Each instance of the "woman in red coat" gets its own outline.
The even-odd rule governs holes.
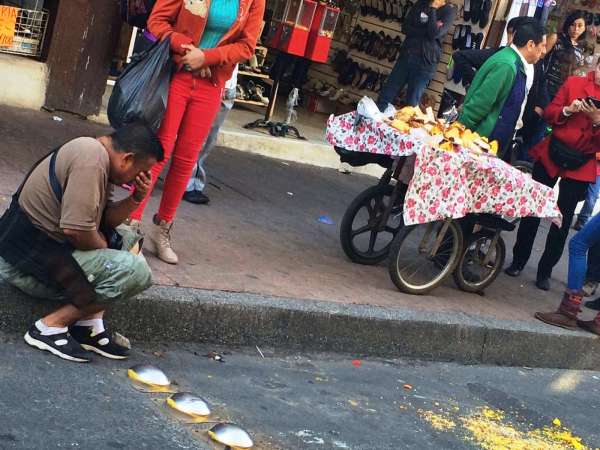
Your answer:
[[[536,287],[549,291],[551,271],[561,257],[577,203],[585,198],[588,184],[596,181],[596,167],[595,154],[600,147],[600,110],[587,100],[589,96],[600,99],[600,62],[594,71],[589,73],[586,77],[569,77],[544,112],[544,118],[553,128],[552,135],[546,138],[531,150],[530,154],[535,161],[533,172],[533,179],[553,188],[560,177],[558,205],[564,219],[560,228],[553,224],[548,234],[544,252],[538,264]],[[513,249],[513,263],[505,270],[509,276],[518,276],[529,259],[540,222],[539,218],[529,217],[521,220],[515,245]],[[576,163],[565,163],[563,156],[566,153],[576,158]],[[553,151],[549,150],[554,138]]]
[[[191,174],[220,105],[225,82],[230,78],[236,64],[252,57],[262,25],[265,0],[157,0],[148,22],[148,30],[159,39],[169,39],[176,70],[172,78],[168,96],[168,104],[158,135],[166,154],[163,162],[155,165],[152,171],[152,178],[155,183],[166,162],[171,158],[171,165],[165,181],[159,209],[153,220],[153,226],[149,236],[155,245],[158,257],[167,263],[176,264],[179,259],[171,247],[170,231],[176,211],[181,201]],[[132,225],[139,226],[149,195],[131,216]]]

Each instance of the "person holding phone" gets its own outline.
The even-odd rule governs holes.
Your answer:
[[[166,111],[158,133],[165,152],[165,160],[155,166],[152,171],[152,181],[154,185],[166,162],[172,160],[166,177],[158,211],[153,217],[153,223],[147,237],[153,242],[157,256],[166,263],[177,264],[179,259],[171,245],[171,231],[177,209],[181,202],[201,150],[219,109],[225,82],[229,80],[237,63],[250,59],[254,52],[259,33],[262,28],[265,0],[157,0],[148,21],[148,31],[160,40],[169,39],[176,70],[171,80]],[[148,195],[130,217],[132,226],[139,226],[150,195]]]
[[[548,136],[531,150],[530,155],[535,161],[532,174],[533,179],[553,188],[560,178],[559,189],[558,206],[562,215],[562,226],[551,225],[546,241],[544,252],[538,264],[536,286],[543,290],[549,290],[552,270],[561,257],[577,203],[585,198],[588,185],[596,181],[596,152],[600,146],[600,109],[594,99],[600,99],[600,64],[585,77],[569,77],[544,112],[544,118],[553,128],[552,134]],[[540,222],[539,218],[527,217],[520,220],[516,243],[513,249],[513,261],[506,271],[509,276],[519,276],[530,256]]]

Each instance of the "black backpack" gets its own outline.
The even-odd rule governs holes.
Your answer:
[[[120,0],[121,10],[121,16],[123,21],[131,25],[141,29],[146,29],[147,25],[147,21],[149,17],[156,0]]]

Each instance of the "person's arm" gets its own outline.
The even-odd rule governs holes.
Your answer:
[[[202,49],[205,56],[204,66],[224,65],[231,65],[242,62],[251,58],[254,52],[260,31],[263,25],[263,18],[265,6],[265,0],[253,0],[249,9],[247,22],[242,31],[241,35],[236,42],[209,49]]]
[[[135,189],[134,193],[125,199],[107,206],[107,207],[104,213],[104,225],[110,228],[115,228],[123,223],[139,205],[150,191],[152,185],[150,172],[140,172],[134,181]]]
[[[448,31],[450,26],[453,24],[456,13],[456,8],[451,5],[446,5],[439,8],[431,7],[430,10],[429,20],[427,26],[427,37],[432,41],[443,40]]]
[[[537,81],[538,85],[536,91],[536,96],[534,101],[535,105],[535,109],[537,113],[541,116],[543,116],[543,110],[547,107],[550,102],[547,85],[547,81],[540,61],[536,67],[535,77],[537,77]]]
[[[550,54],[552,50],[558,39],[558,37],[557,33],[553,33],[547,36],[546,45],[546,54]]]
[[[468,128],[473,130],[477,129],[479,125],[489,113],[499,98],[505,97],[512,86],[515,77],[514,70],[508,63],[492,63],[481,68],[477,73],[476,78],[481,78],[481,83],[478,85],[476,90],[470,89],[466,98],[459,121]]]
[[[569,78],[560,88],[553,99],[544,111],[544,119],[552,126],[561,125],[565,124],[570,116],[578,112],[577,104],[575,102],[571,102],[570,99],[569,87],[570,83]]]
[[[425,38],[428,32],[427,27],[420,23],[420,16],[421,12],[427,13],[428,7],[424,7],[425,3],[423,2],[419,2],[410,8],[410,9],[406,17],[403,22],[402,27],[402,31],[407,38],[420,37]]]
[[[172,52],[182,55],[188,51],[181,46],[185,44],[194,44],[193,39],[183,34],[174,31],[174,26],[183,4],[183,0],[157,0],[149,17],[147,26],[149,31],[160,40],[170,38],[170,45]]]
[[[62,230],[68,241],[72,244],[75,249],[85,251],[103,249],[107,248],[107,244],[106,240],[102,234],[95,230],[86,231],[80,230],[75,230],[66,228]]]

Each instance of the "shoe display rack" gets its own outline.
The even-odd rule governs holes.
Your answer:
[[[261,46],[257,46],[254,56],[246,63],[240,65],[238,72],[238,83],[236,89],[236,93],[235,104],[247,105],[266,109],[265,114],[266,120],[269,120],[273,114],[275,106],[275,97],[272,93],[274,82],[270,77],[268,73],[268,69],[265,65],[268,48]]]
[[[364,96],[376,98],[398,58],[400,47],[405,38],[401,30],[403,20],[414,3],[410,0],[362,0],[350,31],[343,36],[334,36],[328,64],[313,65],[309,72],[310,81],[307,85],[308,90],[332,99],[342,99],[341,103],[354,103]],[[498,0],[462,0],[457,3],[453,2],[457,7],[457,14],[455,22],[443,42],[442,57],[433,78],[424,94],[424,102],[432,106],[437,110],[447,83],[446,74],[452,53],[459,48],[476,48],[483,47],[487,33],[497,8]]]

